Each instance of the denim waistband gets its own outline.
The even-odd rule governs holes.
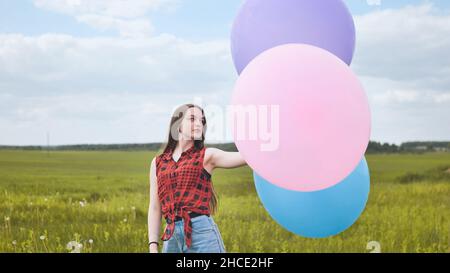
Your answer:
[[[189,212],[191,213],[188,213],[191,219],[196,217],[204,215],[209,216],[210,216],[209,214],[205,214],[193,212]],[[177,222],[182,220],[183,218],[180,216],[175,216],[175,218],[174,222]],[[167,219],[166,217],[166,221],[169,222],[170,222],[170,219]]]

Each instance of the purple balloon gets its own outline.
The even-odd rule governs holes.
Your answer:
[[[353,57],[355,45],[355,28],[352,16],[344,3],[340,0],[247,0],[241,8],[232,28],[231,39],[231,48],[234,64],[239,74],[255,57],[264,51],[279,45],[290,43],[301,43],[316,46],[329,51],[334,54],[350,66]]]

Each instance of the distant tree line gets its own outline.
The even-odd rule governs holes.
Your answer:
[[[32,145],[26,146],[16,146],[0,145],[0,150],[40,150],[44,151],[51,150],[66,151],[70,150],[93,151],[154,151],[158,151],[163,149],[165,143],[159,143],[127,144],[85,144],[67,145],[45,146]],[[215,147],[227,151],[238,151],[234,143],[224,143],[210,144],[206,143],[205,146],[208,147]]]
[[[399,145],[386,143],[382,143],[374,141],[370,141],[366,153],[407,153],[414,152],[412,153],[431,152],[450,152],[450,141],[443,141],[437,142],[439,141],[419,142],[406,142]]]
[[[9,150],[56,150],[60,151],[71,150],[94,151],[157,151],[162,149],[164,143],[156,143],[132,144],[83,144],[71,145],[45,146],[14,146],[0,145],[0,149],[4,150],[8,149]],[[433,151],[440,152],[450,152],[450,141],[409,142],[402,143],[400,145],[370,141],[365,154],[382,153],[411,153],[433,152]],[[238,151],[234,143],[211,143],[213,144],[206,143],[206,147],[215,147],[227,151]]]

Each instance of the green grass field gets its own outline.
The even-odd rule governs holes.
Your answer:
[[[38,151],[4,151],[0,152],[0,252],[68,252],[67,242],[76,241],[82,244],[81,252],[147,252],[147,215],[149,185],[148,176],[149,166],[154,152],[98,152],[64,151],[47,153]],[[449,252],[450,212],[450,153],[431,153],[419,155],[367,155],[371,176],[371,191],[367,207],[357,222],[345,232],[327,239],[306,239],[290,233],[275,223],[265,211],[256,194],[250,169],[246,167],[230,170],[216,170],[213,175],[213,183],[219,198],[219,212],[213,216],[219,227],[228,252],[370,252],[366,248],[369,241],[379,241],[382,252]]]

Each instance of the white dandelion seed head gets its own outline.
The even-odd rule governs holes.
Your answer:
[[[79,202],[80,206],[83,207],[86,205],[86,202],[80,201]]]
[[[70,241],[66,246],[67,250],[71,251],[69,252],[72,253],[80,253],[82,249],[83,245],[82,244],[75,241]]]
[[[16,242],[18,241],[14,240],[12,242],[13,245],[16,245],[18,243]]]
[[[93,244],[93,239],[89,239],[88,242],[91,244]]]
[[[41,235],[39,238],[41,239],[39,240],[45,240],[46,236],[45,238],[45,235]]]

